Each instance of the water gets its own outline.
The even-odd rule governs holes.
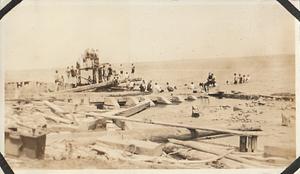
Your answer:
[[[207,59],[191,60],[185,61],[181,60],[156,62],[146,62],[136,63],[136,77],[141,77],[148,81],[151,80],[158,83],[163,86],[168,82],[172,85],[183,88],[184,84],[189,84],[192,82],[198,84],[205,81],[209,72],[213,72],[219,85],[224,85],[227,80],[232,81],[233,77],[233,73],[250,74],[251,76],[251,84],[246,86],[240,85],[239,88],[252,88],[257,91],[261,90],[284,91],[293,92],[295,89],[295,60],[294,56],[282,56],[278,57],[264,57],[242,58]],[[54,77],[55,69],[41,69],[39,70],[7,71],[5,73],[5,81],[33,81],[54,82]],[[130,70],[131,64],[123,64],[125,72]],[[60,68],[59,72],[64,74],[65,70]],[[118,65],[113,65],[113,68],[117,69]]]

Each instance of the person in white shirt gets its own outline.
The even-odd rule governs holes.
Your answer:
[[[125,79],[129,79],[129,73],[127,71],[125,74]]]
[[[128,86],[129,90],[133,90],[135,86],[135,83],[132,81],[131,81]]]
[[[165,91],[163,90],[162,89],[156,82],[155,85],[153,87],[153,93],[160,93]]]
[[[246,77],[246,82],[250,81],[250,75],[248,73]]]
[[[189,87],[189,89],[194,90],[195,88],[194,83],[192,81]]]

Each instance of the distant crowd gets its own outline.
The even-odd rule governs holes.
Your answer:
[[[66,88],[67,85],[71,85],[74,88],[81,85],[93,84],[105,82],[112,80],[126,79],[133,78],[135,73],[135,65],[132,63],[130,69],[126,71],[121,63],[117,69],[117,67],[113,68],[111,64],[107,63],[99,64],[98,50],[91,49],[87,49],[84,55],[77,61],[75,66],[67,67],[65,71],[61,72],[55,71],[55,77],[56,91],[60,88]],[[85,77],[83,71],[91,71]]]
[[[156,81],[154,84],[152,80],[149,80],[147,83],[146,80],[142,80],[141,83],[136,83],[132,81],[130,82],[128,82],[127,86],[129,90],[134,90],[138,85],[139,90],[142,92],[151,92],[155,93],[170,92],[177,90],[177,86],[173,85],[172,85],[168,82],[167,81],[165,85],[159,85]],[[216,87],[216,78],[214,74],[213,73],[209,73],[206,81],[204,82],[200,82],[198,86],[193,83],[195,82],[190,82],[190,84],[184,84],[184,85],[186,88],[187,89],[194,93],[202,91],[208,92],[209,88],[214,87]]]
[[[84,57],[76,62],[76,66],[67,67],[66,70],[59,73],[57,69],[55,72],[55,78],[56,90],[65,89],[69,84],[73,88],[82,85],[94,84],[99,83],[105,82],[113,80],[124,80],[128,89],[131,90],[138,90],[142,92],[151,92],[155,93],[170,92],[176,91],[178,86],[172,85],[168,82],[165,83],[165,85],[161,85],[156,82],[143,80],[138,83],[133,81],[127,80],[126,79],[134,78],[135,74],[135,65],[131,63],[131,67],[126,70],[122,63],[118,67],[114,67],[108,63],[100,64],[98,55],[96,50],[87,50]],[[199,82],[198,85],[191,81],[190,84],[184,84],[184,88],[185,87],[190,90],[194,93],[202,91],[207,92],[209,91],[209,89],[217,86],[216,78],[213,72],[209,72],[207,78],[204,82]],[[233,82],[227,80],[226,83],[227,85],[232,84],[240,84],[247,83],[250,79],[250,75],[240,74],[234,73]],[[86,77],[84,77],[82,71],[90,71],[92,72]]]
[[[86,83],[83,83],[82,79],[84,79],[87,84],[92,84],[106,82],[111,80],[115,80],[124,79],[134,78],[135,74],[135,66],[136,65],[132,64],[131,65],[130,71],[124,71],[123,65],[121,63],[118,68],[113,69],[112,65],[110,64],[103,64],[105,65],[101,65],[97,68],[93,69],[90,70],[94,71],[98,71],[93,73],[87,77],[83,77],[81,71],[82,70],[88,69],[87,67],[82,69],[80,69],[80,65],[75,68],[73,66],[65,68],[67,69],[61,73],[60,74],[58,70],[55,71],[55,83],[57,87],[56,88],[62,87],[67,88],[65,87],[69,84],[74,88],[77,86],[82,85],[86,85]]]
[[[234,73],[233,82],[234,85],[246,83],[250,81],[250,76],[248,73],[247,75],[243,74],[244,75],[240,74]],[[226,84],[230,84],[230,82],[228,81],[226,81]]]

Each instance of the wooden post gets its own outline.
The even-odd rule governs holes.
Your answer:
[[[240,146],[239,149],[240,147],[240,152],[247,152],[247,136],[240,136]]]
[[[247,142],[246,145],[247,143],[246,149],[247,147],[247,152],[251,152],[252,150],[252,136],[247,136]]]
[[[257,147],[257,140],[258,136],[251,136],[251,145],[250,150],[251,152],[255,152]]]

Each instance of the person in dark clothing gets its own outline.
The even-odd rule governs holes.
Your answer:
[[[135,72],[135,68],[134,64],[132,64],[131,73],[132,74],[136,73]]]
[[[234,84],[237,84],[238,82],[238,78],[236,73],[234,73]]]
[[[243,83],[243,79],[240,73],[239,76],[239,83],[242,84]]]
[[[246,75],[243,75],[242,79],[242,83],[246,83]]]
[[[152,80],[150,80],[147,85],[147,90],[148,92],[152,92]]]
[[[76,72],[73,66],[71,66],[71,71],[70,69],[71,77],[75,77],[76,76]]]
[[[102,68],[102,67],[101,65],[98,69],[98,75],[99,79],[98,77],[98,83],[101,83],[103,80],[103,76],[102,71],[103,73]]]
[[[209,73],[208,76],[207,81],[210,82],[211,82],[213,78],[213,74],[211,73]]]
[[[76,62],[76,69],[80,70],[78,69],[80,69],[80,65],[79,62]]]
[[[106,80],[110,80],[112,75],[113,75],[113,71],[111,65],[109,65],[108,70],[108,79]]]
[[[107,69],[104,65],[102,69],[103,80],[104,82],[107,81],[108,78],[108,74]]]
[[[122,77],[123,73],[123,67],[121,63],[120,65],[120,74]]]
[[[145,92],[146,90],[146,84],[144,80],[143,80],[139,87],[141,92]]]

